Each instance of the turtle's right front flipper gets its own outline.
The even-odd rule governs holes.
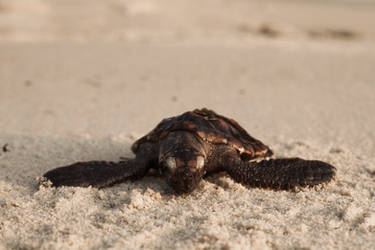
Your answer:
[[[99,188],[107,186],[130,179],[136,179],[144,176],[147,172],[149,168],[148,164],[146,162],[139,159],[129,159],[131,160],[121,161],[117,163],[113,162],[100,161],[80,162],[67,166],[57,168],[49,171],[42,176],[53,183],[51,185],[57,187],[62,186],[77,186],[84,187],[91,186]]]

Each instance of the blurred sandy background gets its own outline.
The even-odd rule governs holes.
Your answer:
[[[65,0],[0,0],[0,249],[354,249],[375,249],[375,1],[334,0],[324,1],[290,0],[276,1],[214,0],[191,1],[185,0],[125,1]],[[322,189],[310,189],[295,193],[246,188],[221,174],[205,179],[199,189],[187,196],[174,196],[161,177],[151,175],[139,181],[125,183],[101,190],[90,188],[39,188],[36,179],[49,169],[82,160],[105,160],[116,161],[121,157],[131,157],[130,145],[134,140],[150,130],[163,118],[201,107],[207,107],[235,119],[255,137],[271,146],[277,156],[324,160],[336,166],[338,179]]]
[[[371,0],[333,0],[323,1],[289,0],[278,1],[216,0],[191,1],[185,0],[114,0],[102,1],[82,0],[78,1],[70,0],[61,1],[57,0],[44,1],[40,0],[16,0],[12,1],[0,0],[0,29],[1,41],[79,41],[187,41],[217,41],[221,43],[229,41],[238,42],[254,38],[259,35],[292,39],[305,38],[333,38],[342,39],[359,38],[373,41],[375,37],[374,24],[374,10],[375,2]]]

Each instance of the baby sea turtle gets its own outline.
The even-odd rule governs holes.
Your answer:
[[[204,176],[221,171],[227,172],[231,178],[244,185],[254,187],[270,188],[276,190],[287,190],[299,187],[311,187],[318,184],[329,182],[335,175],[336,168],[322,161],[295,158],[265,159],[273,154],[269,147],[251,136],[235,121],[218,114],[213,111],[204,108],[184,113],[180,115],[162,120],[152,131],[135,142],[131,148],[137,157],[117,162],[93,161],[76,163],[68,166],[56,168],[44,174],[44,178],[51,181],[53,186],[91,186],[100,188],[131,179],[137,179],[145,176],[149,169],[153,168],[158,169],[165,178],[168,184],[178,193],[186,193],[195,189]],[[256,159],[261,161],[249,161]]]

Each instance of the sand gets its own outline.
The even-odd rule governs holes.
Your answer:
[[[142,12],[135,16],[129,30],[142,31],[142,35],[123,41],[98,32],[100,39],[86,35],[78,39],[74,28],[66,27],[72,33],[53,33],[57,26],[46,21],[56,9],[49,6],[32,11],[48,29],[27,33],[34,23],[13,27],[18,22],[12,22],[6,27],[14,32],[5,34],[0,51],[0,249],[275,249],[375,249],[375,72],[375,48],[371,28],[363,29],[365,22],[359,19],[347,29],[362,34],[361,38],[333,37],[318,25],[301,24],[292,27],[302,32],[286,32],[280,37],[269,38],[267,32],[254,33],[245,38],[240,34],[234,35],[224,28],[204,33],[205,26],[196,34],[189,33],[191,21],[187,19],[183,37],[139,28],[150,24],[155,16],[147,13],[163,8],[158,1],[153,10],[147,3],[130,9]],[[198,189],[189,195],[176,196],[160,176],[152,173],[142,180],[123,183],[106,189],[64,187],[59,189],[40,187],[35,179],[52,168],[83,160],[103,160],[118,161],[120,157],[132,157],[130,147],[133,141],[153,128],[163,118],[201,107],[207,107],[235,119],[253,135],[271,147],[278,157],[300,157],[326,161],[337,167],[337,179],[324,187],[293,192],[250,189],[234,182],[224,173],[204,179]],[[323,38],[308,37],[303,25],[325,31]],[[348,7],[329,5],[331,13],[345,14]],[[354,9],[365,18],[368,5]],[[7,15],[19,13],[20,8],[16,6]],[[228,12],[241,7],[230,5]],[[323,13],[325,8],[315,8]]]

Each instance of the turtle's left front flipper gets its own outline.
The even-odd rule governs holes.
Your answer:
[[[232,164],[228,164],[225,169],[234,180],[248,186],[255,187],[270,188],[276,190],[286,190],[293,189],[297,187],[310,187],[331,181],[335,175],[336,168],[329,164],[321,161],[311,160],[306,160],[298,158],[283,158],[279,159],[273,159],[256,162],[232,161]]]
[[[42,176],[52,182],[52,186],[58,187],[59,186],[76,186],[85,187],[89,186],[98,187],[98,188],[107,186],[130,179],[136,179],[144,176],[147,172],[149,168],[148,164],[144,161],[137,159],[130,159],[125,161],[121,161],[117,163],[113,162],[99,161],[79,162],[71,165],[57,168],[49,171]]]

